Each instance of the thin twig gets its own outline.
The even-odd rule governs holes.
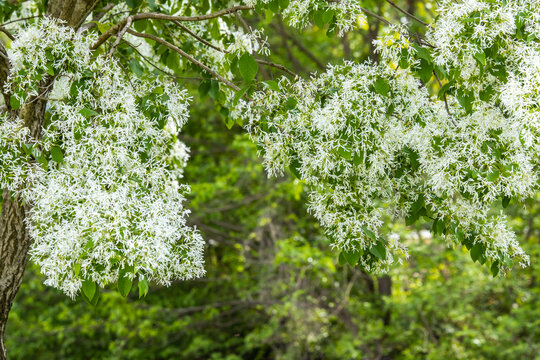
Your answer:
[[[212,48],[216,50],[224,53],[228,53],[228,51],[224,49],[222,49],[211,43],[198,35],[185,26],[179,22],[175,20],[172,22],[186,32],[199,41]]]
[[[99,37],[95,44],[90,49],[94,50],[102,44],[110,37],[124,27],[129,18],[133,22],[146,19],[156,19],[170,21],[188,22],[193,21],[200,21],[212,19],[244,10],[252,10],[253,6],[236,6],[226,9],[210,14],[194,16],[180,16],[168,15],[154,12],[150,13],[141,13],[129,16],[115,25]]]
[[[393,7],[404,14],[408,17],[423,25],[424,26],[428,27],[429,25],[409,12],[395,4],[394,2],[389,0],[384,0],[388,3]]]
[[[360,8],[360,10],[361,10],[368,15],[369,15],[375,18],[389,26],[393,24],[392,23],[381,16],[370,11],[364,8]]]
[[[258,59],[256,59],[256,62],[260,64],[276,68],[283,71],[292,76],[296,78],[300,76],[299,75],[288,69],[284,66],[279,64],[273,63],[269,61]]]
[[[197,60],[176,46],[156,36],[150,34],[140,33],[130,29],[126,31],[133,35],[138,37],[147,38],[155,41],[175,51],[188,60],[211,74],[217,79],[225,84],[235,91],[239,91],[241,89],[233,83],[222,76],[210,68],[206,65]]]
[[[27,20],[35,18],[42,17],[42,15],[37,15],[33,16],[25,17],[9,21],[2,24],[0,25],[4,26],[13,23]]]
[[[201,42],[214,49],[221,52],[226,54],[230,53],[228,50],[220,48],[202,38],[180,23],[176,21],[172,21],[179,27]],[[276,68],[281,70],[294,77],[299,76],[293,72],[282,65],[274,63],[269,61],[256,58],[256,61],[260,64]]]
[[[117,47],[128,29],[129,29],[132,23],[132,19],[130,18],[128,18],[125,25],[122,30],[118,33],[117,37],[113,45],[109,51],[108,53],[108,57],[111,57]]]
[[[177,76],[166,71],[162,69],[156,65],[140,52],[135,45],[131,44],[128,40],[122,39],[123,42],[129,46],[135,51],[139,54],[138,55],[150,65],[159,71],[170,77],[181,78]]]
[[[451,121],[456,128],[457,125],[454,120],[450,111],[446,96],[446,93],[443,93],[443,97],[445,104],[446,110],[449,116]],[[443,87],[438,75],[434,69],[433,72],[433,73],[435,76],[441,89]]]

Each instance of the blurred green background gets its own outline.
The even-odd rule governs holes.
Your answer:
[[[428,226],[406,227],[403,223],[388,221],[386,231],[398,234],[410,250],[411,256],[404,264],[395,266],[387,276],[369,275],[347,265],[338,265],[338,255],[315,221],[306,211],[303,184],[289,175],[268,180],[253,144],[241,128],[236,126],[229,130],[213,105],[211,94],[200,100],[197,81],[184,80],[194,96],[190,119],[180,137],[191,149],[191,159],[186,170],[185,181],[193,187],[188,206],[193,210],[189,221],[200,229],[206,240],[206,277],[191,281],[175,282],[168,288],[153,286],[145,299],[139,299],[135,288],[126,300],[114,289],[103,289],[99,306],[94,308],[79,298],[73,301],[58,291],[43,285],[39,270],[30,264],[8,322],[6,343],[12,359],[405,359],[540,359],[540,266],[540,197],[525,204],[513,204],[507,209],[522,245],[531,257],[531,266],[525,269],[516,268],[504,278],[493,278],[487,268],[473,262],[464,249],[448,249],[438,237],[431,237]],[[300,33],[281,25],[280,20],[255,18],[247,19],[267,29],[274,61],[285,64],[301,74],[319,71],[328,63],[341,63],[344,58],[359,61],[376,58],[370,43],[381,32],[380,23],[370,20],[342,38],[328,38],[323,30],[313,27]],[[401,1],[410,11],[428,20],[435,2]],[[405,21],[385,3],[366,0],[366,7],[394,21]],[[120,55],[130,56],[130,48],[119,46]]]

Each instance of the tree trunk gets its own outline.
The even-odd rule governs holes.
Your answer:
[[[0,225],[0,360],[5,360],[7,356],[4,340],[7,319],[15,297],[20,286],[28,259],[28,251],[30,247],[31,241],[25,225],[25,213],[29,212],[29,207],[22,205],[19,198],[12,198],[8,190],[3,190],[3,202],[1,206]],[[78,28],[100,0],[49,0],[47,12],[49,16],[64,20],[71,27]],[[31,134],[35,138],[41,138],[42,127],[46,105],[46,100],[40,99],[35,100],[31,99],[28,104],[19,111],[18,116],[23,119]],[[3,60],[0,64],[0,90],[1,90],[9,72],[9,64]],[[45,89],[54,81],[50,78],[42,84],[41,88]],[[3,94],[5,100],[9,99],[9,94]]]
[[[7,319],[14,299],[22,280],[28,257],[28,251],[30,244],[30,240],[24,222],[25,209],[20,204],[19,199],[12,199],[9,192],[6,189],[3,194],[3,201],[0,222],[0,359],[6,359],[6,349],[4,345],[4,336]]]

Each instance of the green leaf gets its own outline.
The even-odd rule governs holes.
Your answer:
[[[366,236],[367,236],[372,239],[372,240],[377,241],[377,237],[376,236],[371,230],[364,226],[361,226],[362,230]]]
[[[147,280],[143,277],[140,277],[139,280],[138,284],[139,292],[139,298],[140,298],[147,295],[149,289]]]
[[[385,79],[382,78],[378,78],[373,84],[375,91],[376,92],[381,95],[386,96],[387,96],[390,89],[390,87],[388,83]]]
[[[484,250],[483,251],[483,246],[481,243],[477,243],[471,248],[470,253],[471,258],[474,262],[478,261],[483,254]]]
[[[233,127],[235,123],[234,119],[230,118],[226,118],[225,120],[225,124],[226,126],[229,130]]]
[[[313,15],[313,21],[315,25],[321,29],[324,28],[325,24],[323,16],[324,12],[324,9],[319,9],[315,11]]]
[[[483,101],[488,102],[491,98],[495,91],[491,85],[479,92],[479,98]]]
[[[85,245],[84,249],[87,250],[89,250],[93,248],[94,247],[94,243],[92,239],[89,239]]]
[[[445,94],[449,92],[450,88],[454,85],[453,84],[452,82],[449,82],[445,84],[440,88],[438,95],[438,98],[442,100],[443,99]]]
[[[406,225],[408,226],[412,225],[418,220],[420,216],[418,212],[414,213],[409,213],[405,220],[406,220]]]
[[[277,13],[279,9],[279,4],[278,0],[273,0],[268,3],[268,7],[272,12]]]
[[[494,277],[496,277],[498,275],[499,271],[499,261],[497,260],[491,265],[490,269],[493,276]]]
[[[158,9],[158,7],[155,1],[156,0],[147,0],[148,5],[151,10],[153,11],[157,11]],[[205,11],[203,6],[203,8],[202,11],[204,14],[208,9],[207,7]],[[205,4],[204,0],[203,2],[203,5]]]
[[[343,266],[344,265],[348,262],[347,261],[344,255],[344,252],[340,252],[338,259],[339,265]]]
[[[488,181],[492,182],[496,181],[499,177],[500,175],[500,171],[496,169],[489,173],[488,172],[487,179]]]
[[[511,199],[510,197],[506,196],[504,196],[502,200],[502,204],[503,208],[507,208],[510,203]]]
[[[289,167],[290,170],[296,178],[301,180],[301,175],[299,169],[301,165],[298,159],[295,158],[291,160]]]
[[[344,147],[339,147],[338,150],[338,152],[340,155],[341,156],[347,160],[351,160],[352,156],[352,154],[351,150]]]
[[[408,50],[404,48],[401,51],[399,63],[399,67],[403,69],[407,69],[410,65],[408,61]]]
[[[80,114],[87,118],[99,115],[97,112],[91,109],[85,107],[79,111]]]
[[[456,237],[460,243],[463,243],[465,239],[465,235],[462,230],[458,229],[456,229],[455,233]]]
[[[132,9],[134,9],[138,7],[142,4],[142,0],[126,0],[126,4]]]
[[[10,98],[10,106],[12,109],[13,110],[18,110],[20,108],[21,104],[21,103],[18,98],[14,95],[11,95]]]
[[[85,301],[93,306],[96,306],[98,302],[100,295],[100,290],[96,283],[96,290],[92,298],[88,298],[83,292],[82,295],[82,296]]]
[[[433,234],[438,234],[437,230],[437,226],[439,221],[439,219],[437,218],[433,221],[431,229]]]
[[[63,161],[63,154],[62,150],[58,147],[52,147],[50,151],[52,159],[56,162],[58,163],[62,163]]]
[[[295,109],[297,104],[297,100],[295,98],[291,97],[289,97],[286,102],[285,107],[286,110],[291,110]]]
[[[473,56],[478,63],[478,64],[482,66],[482,67],[485,66],[486,62],[486,56],[484,52],[480,52],[482,53],[477,53],[473,55]]]
[[[47,64],[46,67],[47,69],[46,70],[49,75],[54,76],[55,72],[52,66],[53,65]]]
[[[82,292],[90,302],[92,298],[93,299],[97,289],[97,285],[94,281],[87,279],[83,281],[82,286]]]
[[[130,60],[129,65],[130,68],[136,76],[140,78],[143,74],[143,69],[142,67],[137,60],[133,58],[133,59]]]
[[[252,54],[244,53],[239,60],[238,64],[239,68],[239,72],[246,82],[250,82],[254,80],[258,70],[258,66],[255,59]]]
[[[169,52],[167,56],[166,63],[167,67],[175,72],[180,68],[180,60],[178,54],[175,52]],[[141,76],[136,73],[138,77],[141,77],[142,73],[142,66],[141,69]]]
[[[74,273],[77,277],[80,273],[81,267],[81,265],[82,264],[78,263],[76,265],[75,263],[74,269]]]
[[[277,82],[273,80],[268,80],[261,83],[271,90],[278,91],[280,90],[279,86]]]
[[[353,158],[353,162],[355,166],[358,166],[364,162],[364,153],[363,149],[360,149],[359,151],[354,154]]]
[[[240,99],[241,98],[243,97],[250,88],[252,86],[247,86],[241,89],[236,93],[232,103],[234,105],[236,105]]]
[[[139,20],[134,22],[134,28],[139,32],[145,32],[148,23],[146,19],[142,20]],[[100,30],[101,32],[101,29]]]
[[[362,254],[361,252],[357,251],[343,251],[342,253],[345,259],[349,265],[354,266],[359,260]]]
[[[416,57],[422,59],[423,59],[429,63],[431,62],[431,58],[429,50],[415,43],[413,46],[416,50]]]
[[[446,226],[446,222],[443,220],[439,220],[436,225],[436,229],[438,234],[443,234],[445,232]]]
[[[373,243],[369,250],[372,254],[382,260],[385,260],[386,258],[386,250],[385,245],[380,242],[378,242],[374,244]]]
[[[416,213],[423,207],[425,203],[424,200],[424,195],[422,194],[420,194],[416,201],[412,204],[411,209],[411,213],[415,214]]]
[[[433,67],[431,63],[423,59],[421,59],[420,63],[420,67],[417,71],[417,72],[421,79],[424,83],[428,83],[431,79],[433,75]]]
[[[215,80],[211,80],[210,84],[210,88],[209,93],[210,97],[214,100],[218,100],[219,96],[219,82]]]
[[[205,97],[208,94],[211,87],[211,82],[209,81],[202,81],[199,86],[198,89],[199,94],[201,97]]]
[[[133,280],[125,275],[132,273],[132,268],[128,267],[121,270],[120,269],[118,280],[118,290],[121,295],[125,297],[128,295],[132,287],[132,284]]]
[[[21,146],[26,154],[29,155],[31,155],[33,151],[34,147],[34,145],[32,144],[22,143]]]
[[[462,91],[459,91],[457,97],[458,101],[465,109],[469,114],[472,110],[472,107],[475,99],[474,94]]]
[[[330,22],[334,16],[335,15],[335,11],[332,9],[327,8],[323,13],[322,15],[322,19],[325,24]]]
[[[290,0],[278,0],[280,8],[282,9],[286,9],[289,5],[290,4]]]

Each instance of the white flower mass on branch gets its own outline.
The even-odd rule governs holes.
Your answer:
[[[310,80],[280,80],[279,91],[269,89],[255,93],[249,103],[241,100],[235,116],[244,117],[247,129],[258,144],[269,175],[280,175],[287,167],[309,186],[309,209],[323,226],[336,247],[350,254],[358,254],[360,266],[369,271],[385,271],[391,263],[408,253],[403,244],[386,240],[382,228],[385,219],[406,218],[409,225],[422,216],[432,219],[434,231],[444,234],[450,246],[462,244],[469,248],[473,258],[490,265],[494,275],[507,270],[516,263],[526,266],[529,260],[497,207],[502,202],[504,207],[512,199],[519,201],[531,197],[537,189],[538,180],[540,59],[538,48],[540,21],[538,14],[539,1],[483,1],[469,0],[462,2],[444,1],[438,19],[428,31],[426,39],[435,45],[431,50],[415,46],[402,35],[388,36],[377,41],[382,63],[330,65],[325,73],[313,76]],[[431,95],[425,83],[433,78],[434,70],[446,75],[440,97]]]
[[[189,187],[180,183],[188,156],[188,148],[177,139],[177,133],[188,118],[188,99],[186,92],[169,83],[148,83],[126,78],[123,71],[113,58],[93,55],[89,48],[96,37],[87,34],[79,35],[56,21],[45,19],[38,24],[23,31],[13,43],[9,56],[12,66],[9,83],[22,105],[32,95],[38,95],[37,85],[44,74],[54,74],[57,78],[52,93],[42,139],[29,139],[28,131],[18,120],[5,122],[0,128],[0,150],[2,154],[2,185],[12,179],[9,189],[20,193],[32,207],[27,222],[33,242],[30,254],[46,277],[46,284],[59,288],[72,297],[78,293],[84,281],[92,281],[101,286],[119,281],[119,275],[155,281],[166,285],[175,279],[188,279],[204,275],[202,251],[204,244],[199,232],[185,223],[189,212],[183,205]],[[23,162],[3,157],[17,144],[31,143],[34,160],[41,165],[31,167]]]

